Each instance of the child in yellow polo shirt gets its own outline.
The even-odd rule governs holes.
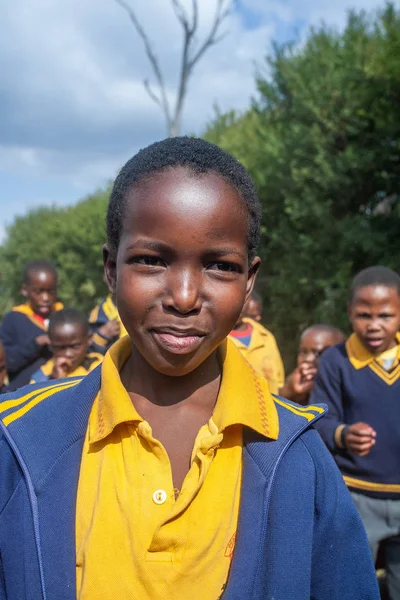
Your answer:
[[[201,139],[180,137],[160,141],[139,152],[122,168],[114,184],[107,215],[107,243],[103,249],[106,276],[128,336],[114,343],[101,366],[83,378],[31,386],[13,395],[5,395],[0,405],[0,544],[1,552],[0,599],[19,600],[26,597],[50,600],[167,600],[247,600],[284,599],[375,600],[379,597],[364,529],[338,470],[311,424],[325,414],[322,406],[299,407],[271,395],[266,380],[253,369],[227,337],[251,294],[260,262],[256,250],[260,227],[261,207],[253,183],[243,166],[227,153]]]
[[[280,389],[284,384],[285,377],[284,372],[284,367],[277,343],[274,335],[261,324],[262,308],[258,297],[253,293],[249,300],[245,305],[239,319],[234,328],[230,333],[230,337],[242,354],[255,369],[267,379],[271,393],[278,394]],[[247,317],[249,309],[257,320]]]

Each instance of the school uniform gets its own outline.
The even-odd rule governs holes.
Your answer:
[[[0,599],[17,600],[28,597],[41,600],[149,599],[200,600],[308,600],[312,598],[335,600],[378,600],[379,594],[364,529],[340,474],[312,425],[326,412],[322,406],[300,407],[270,394],[266,381],[252,369],[229,340],[218,351],[222,367],[221,389],[211,418],[199,431],[193,450],[190,468],[180,491],[173,488],[169,462],[163,447],[152,435],[151,426],[137,414],[118,374],[130,354],[130,341],[126,338],[113,345],[102,365],[82,379],[67,379],[52,385],[35,385],[5,397],[0,406],[0,516]]]
[[[324,441],[332,453],[346,483],[351,491],[366,527],[372,553],[375,559],[379,543],[383,539],[390,538],[388,555],[389,585],[393,598],[400,598],[400,390],[400,345],[377,357],[368,351],[353,333],[346,342],[329,349],[322,355],[310,402],[325,402],[329,408],[327,417],[316,425]],[[344,446],[344,435],[348,426],[359,421],[365,422],[376,430],[376,442],[367,456],[360,457],[348,452]],[[396,339],[400,343],[400,334]]]
[[[102,300],[91,312],[89,318],[89,324],[92,335],[92,341],[91,346],[93,350],[104,355],[115,341],[127,335],[127,332],[120,318],[118,311],[111,294],[109,294],[106,299]],[[101,334],[99,330],[101,326],[112,320],[118,320],[120,327],[120,333],[118,337],[113,338],[109,338]]]
[[[78,366],[75,370],[69,373],[66,377],[82,377],[86,375],[101,363],[104,357],[101,353],[89,352],[86,356],[82,364]],[[30,383],[35,383],[44,382],[52,379],[52,374],[55,362],[54,359],[50,359],[37,371],[33,374]]]
[[[9,382],[10,389],[14,390],[29,383],[32,375],[36,371],[48,360],[51,358],[51,352],[48,346],[39,346],[36,342],[37,337],[47,333],[48,321],[33,311],[29,304],[17,305],[9,312],[4,317],[0,327],[0,338],[4,345]],[[53,306],[53,311],[57,311],[63,309],[63,304],[58,302]]]
[[[243,318],[243,322],[247,324],[246,330],[242,331],[232,331],[230,337],[250,364],[268,381],[271,393],[275,394],[279,394],[279,389],[283,387],[285,379],[284,368],[282,360],[274,335],[259,323],[249,318]]]

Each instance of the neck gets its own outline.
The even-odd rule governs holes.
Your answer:
[[[197,399],[204,400],[205,404],[215,404],[218,394],[221,375],[221,369],[216,350],[195,370],[183,376],[171,376],[160,373],[154,369],[144,359],[134,345],[131,356],[125,364],[121,372],[121,380],[130,395],[144,398],[152,404],[160,406],[169,406]]]

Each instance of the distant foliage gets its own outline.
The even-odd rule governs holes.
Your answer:
[[[68,306],[72,306],[88,312],[98,300],[106,294],[106,288],[103,281],[102,246],[106,242],[105,227],[105,214],[110,190],[103,190],[92,195],[73,206],[65,207],[38,208],[29,212],[24,217],[18,217],[8,229],[6,239],[0,250],[1,294],[0,310],[2,314],[14,303],[22,300],[19,293],[23,267],[26,262],[37,259],[48,259],[55,263],[59,272],[59,297]]]
[[[347,328],[346,298],[349,281],[358,270],[373,264],[382,264],[400,270],[400,15],[391,4],[378,14],[351,13],[343,34],[325,27],[312,30],[304,44],[277,46],[257,76],[258,96],[250,110],[242,115],[218,113],[205,132],[205,137],[235,154],[250,170],[257,184],[263,204],[264,226],[261,253],[263,260],[261,291],[266,299],[267,321],[276,333],[288,362],[293,363],[299,332],[310,323],[326,322]]]

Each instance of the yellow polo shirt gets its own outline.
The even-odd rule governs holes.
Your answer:
[[[239,510],[242,461],[242,427],[246,426],[272,439],[278,437],[278,421],[276,409],[266,383],[247,363],[231,342],[221,347],[222,377],[219,395],[212,417],[199,431],[194,445],[190,469],[175,500],[169,459],[163,445],[152,436],[151,426],[139,416],[121,382],[119,372],[131,352],[130,339],[124,338],[115,344],[106,355],[102,367],[102,385],[91,412],[83,450],[77,497],[76,532],[77,600],[167,600],[218,600],[227,580],[234,547]]]
[[[247,361],[262,375],[267,379],[271,393],[275,394],[279,394],[279,389],[283,387],[285,380],[284,367],[277,343],[273,334],[259,323],[249,318],[243,318],[243,322],[250,324],[253,329],[249,347],[242,343],[239,338],[231,337],[233,341]]]

